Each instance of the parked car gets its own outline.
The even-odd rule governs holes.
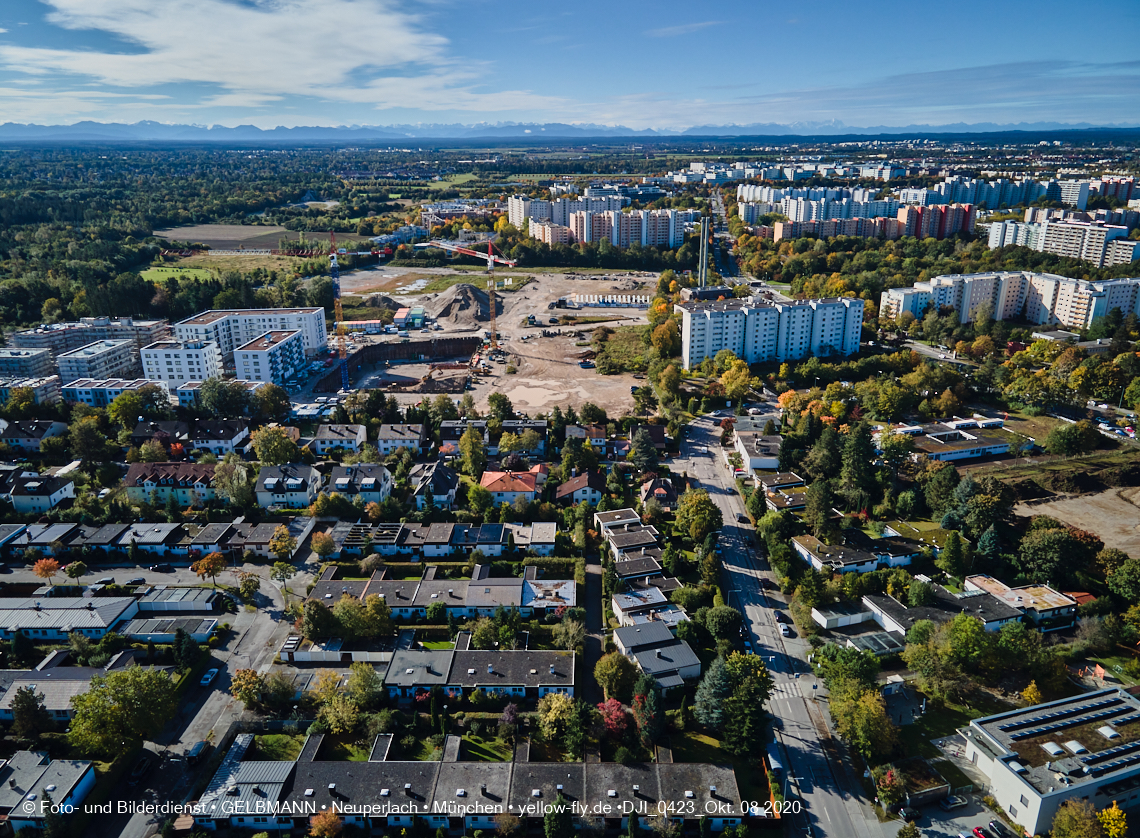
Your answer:
[[[791,631],[787,625],[781,622],[780,627],[780,632],[783,637],[792,637]]]
[[[218,674],[219,670],[216,668],[210,668],[202,677],[199,684],[204,687],[210,684]]]
[[[740,523],[747,524],[749,523],[749,519],[746,514],[742,513],[736,513],[736,520]]]
[[[988,823],[988,829],[1000,838],[1023,838],[1023,836],[1019,836],[1016,831],[1000,820],[995,819]]]
[[[153,572],[157,572],[166,573],[172,572],[172,567],[168,564],[164,563],[160,563],[149,567],[148,569]]]
[[[976,838],[992,838],[991,834],[984,829],[985,828],[979,826],[974,828],[973,832]]]
[[[97,580],[96,584],[103,585],[114,585],[116,580],[112,577],[104,577]]]
[[[135,577],[126,581],[126,585],[143,585],[147,583],[144,577]]]
[[[951,811],[955,809],[961,808],[967,805],[968,801],[965,797],[959,796],[950,796],[939,801],[939,806],[945,811]]]
[[[138,784],[142,778],[147,772],[150,767],[151,762],[150,757],[144,755],[137,762],[131,772],[129,779],[129,785],[133,786]]]
[[[773,618],[777,624],[783,623],[785,618],[782,612],[778,610],[773,610]]]
[[[917,822],[921,817],[921,813],[916,808],[904,806],[899,809],[898,812],[899,816],[904,820],[908,822]]]

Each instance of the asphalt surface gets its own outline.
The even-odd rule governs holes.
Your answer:
[[[699,487],[706,489],[722,511],[724,523],[719,539],[722,556],[724,590],[729,603],[743,612],[754,653],[765,657],[775,685],[768,709],[776,719],[777,738],[788,758],[786,798],[803,802],[803,812],[790,816],[792,831],[812,836],[825,835],[846,838],[882,838],[895,833],[897,824],[880,825],[869,806],[863,805],[861,789],[831,741],[825,699],[818,695],[822,689],[805,659],[810,647],[801,637],[781,637],[773,612],[778,609],[787,616],[786,598],[774,588],[775,578],[755,538],[751,525],[738,522],[737,515],[745,515],[742,499],[736,491],[732,475],[721,457],[719,416],[698,418],[691,426],[674,469],[686,471]],[[773,580],[772,591],[762,589],[761,577]],[[831,746],[830,757],[824,743]]]

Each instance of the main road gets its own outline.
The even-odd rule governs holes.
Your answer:
[[[772,572],[747,520],[742,500],[736,490],[732,474],[721,455],[719,417],[701,417],[688,426],[688,434],[673,469],[686,471],[695,486],[706,489],[723,514],[724,525],[718,540],[723,567],[722,582],[726,600],[744,614],[749,638],[755,653],[765,658],[775,686],[768,706],[775,719],[776,737],[787,756],[785,798],[802,802],[803,812],[790,818],[794,831],[813,836],[837,836],[841,838],[883,838],[884,832],[870,808],[862,802],[863,792],[829,733],[827,702],[816,694],[822,689],[805,660],[810,647],[802,638],[782,636],[773,615],[778,609],[787,617],[786,598],[776,591],[773,583],[767,591],[760,580],[775,581]]]

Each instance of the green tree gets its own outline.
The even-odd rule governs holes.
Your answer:
[[[481,432],[472,427],[468,427],[461,436],[459,442],[459,452],[464,471],[471,476],[478,478],[482,473],[486,464],[486,454]]]
[[[296,443],[287,436],[283,428],[266,426],[255,430],[251,436],[251,442],[259,462],[263,465],[270,466],[281,465],[297,462],[300,456],[300,452]]]
[[[65,575],[69,578],[78,581],[87,573],[87,567],[85,563],[77,560],[68,564],[65,570]]]
[[[88,692],[71,697],[73,715],[69,737],[71,745],[83,753],[100,755],[112,758],[129,751],[146,739],[153,739],[174,714],[177,704],[174,686],[166,672],[144,667],[131,667],[104,675],[93,676]]]
[[[270,422],[285,423],[290,419],[292,408],[288,392],[278,385],[270,382],[265,384],[254,391],[251,397],[251,405],[257,419],[264,422]]]
[[[700,724],[715,731],[721,730],[724,723],[724,702],[732,693],[732,683],[723,658],[718,657],[710,665],[702,678],[695,695],[693,709],[695,717]]]
[[[227,381],[213,376],[205,380],[199,390],[199,403],[204,414],[220,417],[238,417],[247,415],[250,411],[250,394],[242,381]]]
[[[1130,558],[1109,574],[1106,581],[1110,590],[1130,604],[1140,603],[1140,560]]]
[[[888,718],[883,697],[875,690],[852,690],[830,695],[831,709],[839,734],[868,760],[875,760],[892,753],[897,741],[897,730]]]
[[[271,578],[281,584],[284,597],[287,601],[288,595],[288,591],[285,583],[296,574],[296,570],[292,565],[287,562],[278,561],[273,564],[270,573]]]
[[[675,517],[675,522],[678,529],[687,534],[695,543],[703,541],[708,534],[720,530],[723,526],[723,518],[721,510],[712,500],[706,489],[689,489],[681,495]]]
[[[544,838],[574,838],[576,833],[574,816],[570,806],[560,792],[554,802],[547,810],[543,820]]]
[[[514,418],[514,413],[513,406],[510,399],[504,394],[500,392],[494,392],[489,395],[488,400],[489,417],[500,420],[500,421]]]
[[[605,698],[616,698],[622,701],[627,701],[635,683],[638,677],[638,668],[624,655],[616,651],[605,655],[597,661],[594,671],[594,679],[603,689]]]
[[[640,474],[655,471],[658,466],[658,455],[649,432],[645,427],[640,427],[634,435],[627,459]]]
[[[302,618],[302,633],[307,639],[318,640],[336,636],[339,630],[338,622],[330,609],[321,602],[311,600],[305,603]]]
[[[936,560],[936,565],[950,576],[961,577],[964,572],[964,565],[963,548],[960,536],[957,531],[951,530],[945,538],[944,545],[940,551]]]
[[[705,621],[707,629],[715,638],[730,638],[738,634],[742,619],[740,612],[736,609],[729,606],[716,606],[707,613]]]
[[[106,438],[99,427],[99,422],[97,416],[86,416],[71,424],[69,431],[69,442],[72,455],[82,460],[86,463],[106,462],[109,457],[109,446]]]
[[[842,466],[840,472],[839,491],[852,509],[863,509],[867,507],[874,484],[872,465],[875,454],[869,425],[865,422],[859,422],[848,434],[844,446]]]
[[[805,510],[803,514],[803,521],[810,529],[815,537],[826,542],[830,535],[836,528],[833,520],[835,500],[831,490],[830,482],[826,480],[816,480],[808,488],[805,501]]]
[[[12,699],[10,708],[12,715],[12,731],[19,739],[38,740],[40,734],[50,731],[53,727],[52,719],[44,703],[45,696],[41,693],[37,693],[33,686],[24,686],[16,689]]]

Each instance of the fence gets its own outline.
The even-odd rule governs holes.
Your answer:
[[[364,364],[374,364],[384,361],[410,361],[422,358],[430,360],[471,356],[484,343],[480,337],[465,337],[435,338],[427,340],[392,342],[366,345],[347,357],[350,373]],[[334,364],[330,371],[314,386],[314,392],[324,393],[337,392],[341,389],[340,370]]]

